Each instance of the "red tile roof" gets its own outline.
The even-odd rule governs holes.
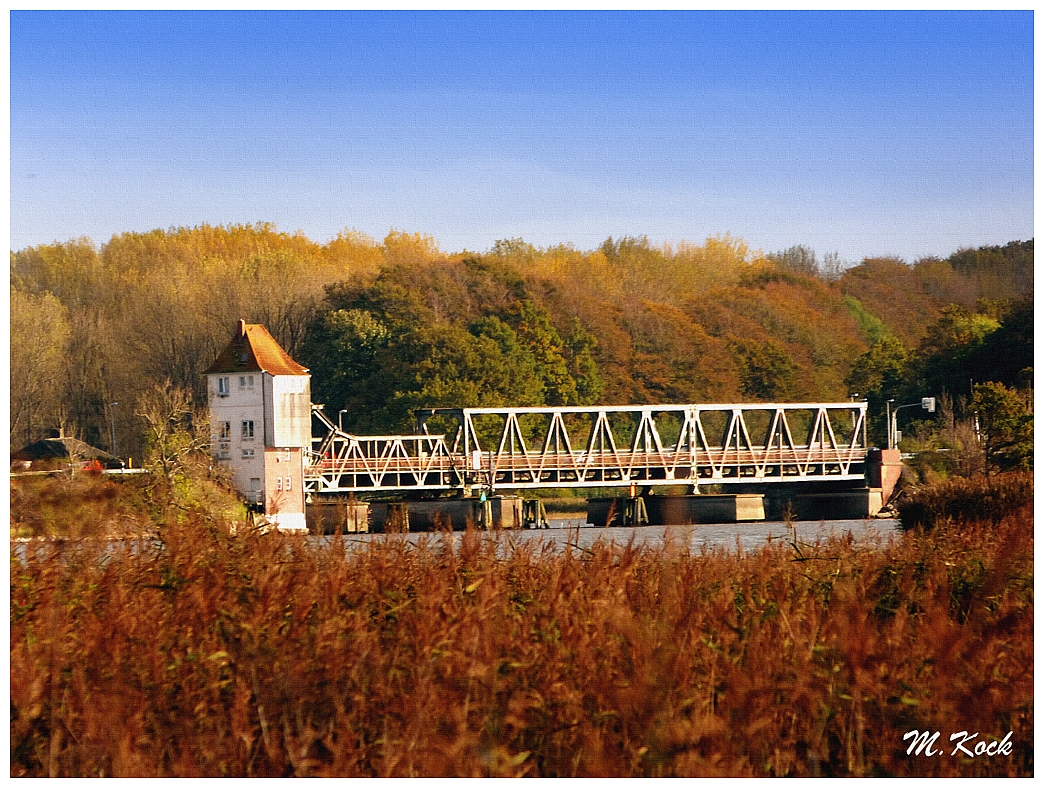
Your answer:
[[[275,375],[307,375],[308,370],[294,361],[261,324],[248,324],[241,320],[233,339],[204,374],[254,372],[262,371]]]

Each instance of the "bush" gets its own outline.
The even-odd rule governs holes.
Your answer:
[[[113,476],[83,472],[12,478],[10,523],[12,538],[57,538],[61,539],[132,538],[151,533],[172,517],[185,517],[189,512],[215,522],[234,523],[244,520],[246,511],[223,468],[210,467],[208,458],[193,456],[182,460],[182,472],[169,478],[160,473]]]
[[[948,521],[958,523],[983,521],[995,523],[1033,502],[1033,473],[1017,472],[988,477],[959,478],[905,492],[896,505],[903,530],[915,528],[929,529],[940,523]]]

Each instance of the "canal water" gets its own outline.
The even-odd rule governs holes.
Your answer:
[[[793,523],[790,530],[785,522],[766,522],[605,528],[588,525],[583,518],[552,518],[548,529],[524,529],[495,532],[479,532],[483,538],[496,540],[498,547],[510,550],[511,546],[550,544],[559,550],[569,547],[589,548],[599,540],[607,544],[644,546],[659,548],[668,544],[694,552],[714,550],[750,552],[773,542],[811,544],[850,534],[855,541],[871,546],[884,546],[891,535],[899,535],[898,521],[888,519],[799,522]],[[415,544],[433,544],[443,539],[460,540],[464,534],[460,532],[439,533],[418,532],[403,534],[348,534],[341,536],[311,536],[305,537],[319,546],[342,538],[347,549],[355,549],[380,540],[406,540]],[[33,544],[44,555],[55,546],[45,540],[19,541],[11,542],[11,555],[23,563]],[[132,552],[141,548],[135,541],[113,540],[103,554],[110,556],[119,554],[122,548],[129,546]]]
[[[598,540],[624,546],[633,540],[635,545],[661,547],[667,544],[697,552],[701,549],[750,552],[775,541],[788,542],[792,540],[809,544],[851,534],[855,541],[883,546],[891,535],[899,535],[897,520],[885,519],[793,522],[790,530],[785,522],[765,522],[604,528],[588,525],[583,518],[553,518],[548,529],[516,530],[488,533],[482,535],[508,544],[549,543],[562,548],[570,545],[588,549]],[[343,538],[346,546],[361,545],[380,539],[404,539],[415,542],[446,538],[462,538],[460,531],[451,534],[413,533],[397,535],[373,534],[348,534],[341,537],[321,537],[327,539]]]

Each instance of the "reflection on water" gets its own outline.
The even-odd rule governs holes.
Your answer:
[[[702,548],[732,551],[739,546],[744,552],[760,548],[770,541],[796,539],[800,542],[811,543],[834,536],[841,537],[850,532],[855,540],[883,544],[891,534],[898,534],[897,521],[886,519],[794,522],[792,534],[784,522],[766,522],[690,525],[623,527],[606,528],[589,526],[583,518],[567,519],[554,518],[550,522],[550,528],[538,530],[515,530],[484,534],[507,544],[550,543],[563,547],[569,544],[587,548],[599,540],[625,545],[633,539],[635,544],[659,547],[667,543],[697,551]],[[402,535],[364,534],[350,534],[343,537],[346,543],[358,545],[381,539],[404,539],[414,542],[445,538],[439,534],[411,533]],[[458,538],[463,535],[458,532],[451,536]],[[338,537],[322,537],[326,540]]]

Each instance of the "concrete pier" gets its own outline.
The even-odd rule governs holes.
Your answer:
[[[495,497],[483,501],[478,498],[464,498],[393,502],[371,502],[369,522],[371,532],[418,531],[435,531],[445,529],[463,531],[470,525],[476,528],[491,530],[522,528],[522,499],[515,497]]]
[[[593,498],[587,500],[587,523],[597,526],[608,527],[620,527],[650,524],[645,506],[645,499],[641,497],[615,497],[613,498]]]
[[[306,519],[308,531],[313,534],[323,534],[364,533],[369,531],[370,505],[365,502],[350,500],[322,500],[306,504]]]
[[[709,523],[724,523],[765,520],[765,512],[762,494],[724,494],[720,495],[656,495],[631,498],[607,498],[589,499],[587,522],[597,526],[621,526],[645,524],[654,525],[675,525]]]
[[[891,497],[893,491],[899,480],[902,470],[901,452],[897,449],[889,449],[869,448],[866,459],[866,483],[869,488],[881,488],[883,503],[887,503]]]
[[[716,495],[650,496],[645,500],[650,524],[662,525],[677,524],[695,524],[761,521],[765,519],[764,496],[760,494],[718,494]]]
[[[795,497],[794,516],[800,520],[839,520],[864,519],[875,517],[883,506],[882,498],[883,494],[881,488],[865,488],[844,492],[803,494]]]
[[[823,484],[809,489],[786,485],[770,488],[765,494],[765,513],[768,520],[782,520],[788,517],[798,520],[829,520],[862,519],[876,517],[886,499],[880,487],[848,487]]]

